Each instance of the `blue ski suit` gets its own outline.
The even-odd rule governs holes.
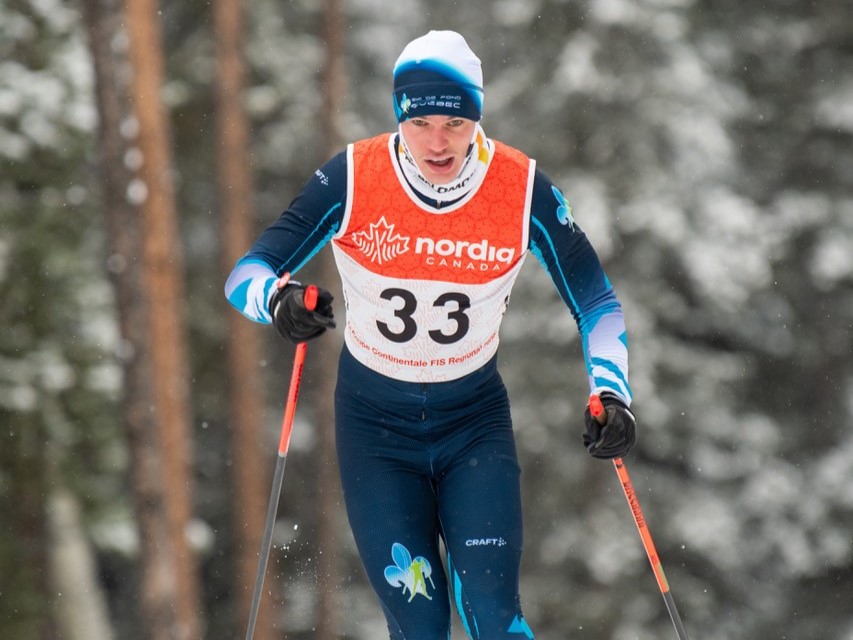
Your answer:
[[[507,393],[496,366],[497,331],[524,253],[533,254],[547,271],[579,328],[591,392],[611,391],[630,404],[626,332],[620,304],[592,248],[560,190],[521,153],[495,142],[486,178],[467,195],[448,204],[431,201],[412,189],[396,166],[396,134],[354,143],[315,172],[298,196],[237,263],[226,284],[226,297],[235,308],[255,322],[270,323],[269,303],[278,275],[294,274],[327,244],[332,244],[344,288],[346,308],[345,345],[340,355],[335,402],[337,455],[347,514],[365,571],[384,611],[391,640],[442,640],[450,635],[450,609],[455,607],[471,640],[534,638],[521,610],[519,587],[522,528],[520,476]]]

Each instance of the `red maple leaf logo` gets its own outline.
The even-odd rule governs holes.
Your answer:
[[[382,264],[409,250],[409,238],[395,233],[393,224],[389,225],[383,215],[376,223],[371,223],[368,230],[354,233],[350,236],[355,245],[373,262]]]

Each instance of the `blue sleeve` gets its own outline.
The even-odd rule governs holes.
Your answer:
[[[628,380],[627,337],[621,305],[592,245],[574,219],[571,207],[562,193],[546,175],[537,170],[534,185],[531,206],[529,249],[545,268],[575,320],[581,336],[585,362],[592,394],[611,390],[630,404],[632,395]]]
[[[330,239],[339,230],[346,205],[347,181],[347,157],[345,152],[341,152],[313,174],[299,194],[273,224],[266,228],[246,253],[235,265],[225,285],[225,294],[230,304],[247,317],[262,324],[272,322],[267,307],[278,277],[285,272],[294,274],[308,262]]]

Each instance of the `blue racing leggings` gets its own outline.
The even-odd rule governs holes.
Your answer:
[[[366,574],[380,601],[387,620],[391,640],[446,640],[450,635],[450,606],[455,604],[470,639],[487,640],[534,638],[521,612],[518,588],[522,538],[522,518],[519,469],[507,395],[494,360],[458,381],[427,384],[398,381],[363,367],[345,348],[341,356],[335,397],[337,453],[348,518]],[[438,540],[443,540],[444,557]]]

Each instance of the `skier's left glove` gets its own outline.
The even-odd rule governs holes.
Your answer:
[[[628,407],[619,397],[612,393],[605,392],[599,395],[606,417],[606,422],[602,425],[591,413],[588,406],[585,412],[585,432],[583,436],[583,443],[592,457],[607,459],[625,456],[634,445],[636,437],[636,421],[635,417]]]
[[[306,308],[304,299],[306,288],[302,285],[291,281],[276,291],[270,300],[269,309],[273,323],[279,334],[292,344],[303,342],[317,337],[330,328],[335,328],[336,324],[333,313],[332,303],[333,299],[332,293],[318,286],[316,307],[312,311]]]

